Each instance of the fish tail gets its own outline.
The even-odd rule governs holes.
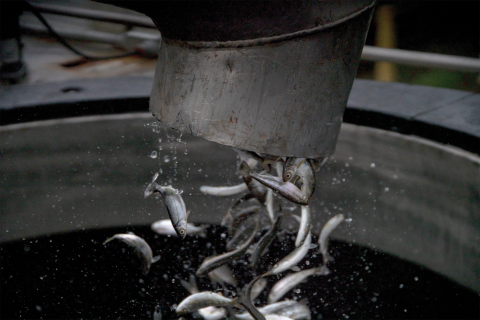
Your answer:
[[[315,272],[314,275],[319,276],[323,275],[327,275],[331,273],[331,272],[326,265],[321,265],[323,266],[317,267]]]

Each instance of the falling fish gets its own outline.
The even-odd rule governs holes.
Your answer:
[[[290,182],[296,185],[301,181],[302,187],[302,191],[307,198],[310,199],[314,192],[316,183],[315,172],[310,161],[305,158],[297,158],[291,157],[287,159],[284,167],[283,176],[283,182]]]
[[[278,274],[294,266],[300,262],[305,256],[310,248],[311,242],[311,235],[310,231],[309,231],[305,240],[302,245],[294,249],[291,253],[274,265],[272,269],[264,274],[264,276],[268,276]]]
[[[236,231],[234,236],[226,243],[226,249],[230,251],[234,249],[237,245],[243,243],[247,238],[248,240],[249,236],[256,226],[256,220],[252,219],[248,219],[245,223],[241,224]]]
[[[237,285],[237,282],[233,275],[233,273],[231,269],[226,265],[222,265],[208,273],[208,275],[210,279],[213,283],[226,283],[232,285]]]
[[[146,198],[155,192],[159,193],[163,196],[165,204],[173,226],[178,236],[184,239],[186,235],[187,231],[187,218],[188,218],[184,202],[181,196],[182,191],[175,189],[171,185],[167,186],[161,186],[154,181],[158,176],[158,172],[154,177],[153,181],[146,188],[144,193],[144,197]]]
[[[227,298],[219,294],[208,291],[202,292],[191,295],[185,299],[177,306],[176,311],[177,315],[182,315],[196,311],[199,309],[201,309],[212,306],[215,307],[232,306],[238,308],[242,308],[242,306],[238,303],[236,298],[233,299]]]
[[[278,161],[284,161],[279,157],[273,157],[269,156],[263,157],[254,152],[240,149],[236,148],[232,148],[239,154],[241,160],[243,161],[254,160],[258,163],[268,172],[270,171],[270,167],[269,166],[270,164],[274,164]]]
[[[268,320],[293,320],[292,318],[276,314],[269,314],[271,315],[267,315],[265,319]]]
[[[343,214],[338,214],[333,217],[327,221],[327,222],[322,229],[318,242],[319,244],[319,250],[323,257],[323,262],[325,263],[328,261],[333,261],[333,259],[328,253],[328,239],[331,233],[345,218]]]
[[[147,242],[143,239],[131,233],[127,234],[117,234],[110,238],[106,240],[103,244],[104,245],[114,240],[119,240],[134,248],[138,257],[142,260],[142,270],[144,274],[148,274],[151,264],[156,262],[160,260],[160,256],[153,257],[152,251],[150,247]]]
[[[330,272],[327,267],[322,265],[322,266],[315,268],[308,269],[303,271],[292,273],[286,276],[277,282],[271,289],[268,298],[268,302],[269,304],[277,302],[281,298],[288,292],[301,283],[305,281],[309,277],[314,275],[316,276],[329,274]]]
[[[256,299],[261,293],[263,291],[267,284],[267,280],[265,279],[259,279],[253,286],[251,292],[251,299],[252,301]]]
[[[293,305],[282,309],[276,313],[276,314],[290,318],[296,320],[310,320],[311,318],[311,311],[307,304],[308,300],[306,298]]]
[[[301,218],[299,228],[296,239],[295,244],[296,247],[298,247],[302,244],[306,237],[310,229],[311,223],[311,217],[310,206],[301,206]]]
[[[219,187],[205,186],[201,186],[200,189],[201,192],[207,195],[220,196],[229,196],[238,194],[247,191],[248,189],[247,185],[244,183],[243,183],[233,186],[223,186]]]
[[[240,246],[235,250],[222,254],[223,255],[209,257],[204,260],[199,268],[196,273],[197,277],[202,277],[206,275],[213,270],[239,257],[244,254],[253,241],[257,232],[258,228],[258,221],[255,222],[255,227],[249,239],[248,239]]]
[[[226,318],[228,312],[224,308],[220,308],[209,306],[210,307],[202,308],[197,310],[200,316],[206,320],[218,320]],[[195,294],[199,293],[199,291],[195,280],[195,276],[191,275],[188,283],[187,281],[181,280],[182,286],[191,294]]]
[[[251,266],[254,270],[261,256],[272,242],[275,238],[280,230],[282,224],[283,218],[282,214],[277,218],[274,224],[271,228],[260,240],[255,246],[252,255]]]
[[[299,302],[292,300],[286,300],[284,301],[271,304],[270,304],[261,308],[258,308],[258,311],[262,314],[266,316],[270,315],[271,314],[278,313],[282,310],[296,305]],[[244,313],[235,315],[235,318],[241,320],[252,320],[253,318],[248,312],[244,312]]]
[[[245,309],[252,318],[256,320],[265,320],[265,318],[261,312],[255,307],[252,301],[251,294],[252,290],[256,283],[257,282],[262,279],[263,276],[259,276],[255,278],[243,289],[239,296],[239,302]]]
[[[249,206],[251,207],[244,208],[239,211],[228,225],[229,234],[231,235],[235,235],[235,233],[239,225],[250,217],[256,214],[257,214],[261,207],[259,206]]]
[[[243,172],[250,172],[252,167],[247,163],[248,162],[242,161],[239,167],[238,172],[241,176],[249,191],[252,196],[257,199],[262,203],[266,202],[267,189],[264,185],[255,180],[247,174],[243,174]]]
[[[290,182],[284,182],[282,178],[273,176],[268,174],[264,174],[252,173],[250,167],[244,162],[243,170],[239,170],[239,174],[243,176],[248,176],[253,178],[264,185],[276,192],[288,200],[301,205],[308,205],[309,201],[309,198],[305,196],[299,188]]]
[[[265,205],[267,210],[268,215],[273,225],[274,221],[275,223],[273,204],[273,191],[272,189],[268,189],[266,197]]]
[[[157,233],[161,235],[164,235],[177,236],[177,234],[174,228],[170,219],[165,219],[154,222],[151,226],[151,229]],[[205,231],[208,226],[206,225],[196,226],[190,223],[187,223],[186,228],[186,234],[189,235],[200,235],[205,236]]]

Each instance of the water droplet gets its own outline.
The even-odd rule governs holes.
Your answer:
[[[405,286],[402,284],[400,284],[399,287],[401,289]]]
[[[37,305],[36,308],[37,311],[42,311],[42,310],[41,306]]]
[[[164,155],[164,161],[165,163],[169,163],[170,162],[170,158],[167,154],[165,157]]]
[[[371,163],[370,167],[373,168],[375,167],[375,163]]]
[[[348,218],[344,220],[346,221],[344,222],[348,222],[348,223],[352,222],[352,218]]]
[[[371,300],[372,302],[376,302],[377,300],[376,296],[375,298],[374,296]]]
[[[152,151],[149,157],[153,159],[157,158],[158,153],[156,152],[158,151]]]
[[[159,146],[158,149],[161,150],[163,149],[162,146]]]
[[[418,277],[414,277],[414,280],[417,281],[420,279]]]
[[[385,192],[389,192],[389,188],[387,186],[384,190]]]

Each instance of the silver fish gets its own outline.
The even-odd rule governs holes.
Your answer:
[[[205,186],[201,186],[200,189],[201,192],[207,195],[220,196],[229,196],[238,194],[247,191],[248,189],[247,185],[244,183],[242,183],[237,185],[231,186],[223,186],[219,187]]]
[[[175,189],[171,185],[167,186],[162,186],[152,181],[147,187],[144,193],[145,198],[156,192],[160,193],[163,196],[166,207],[174,228],[178,236],[184,239],[186,235],[187,227],[187,213],[184,202],[181,196],[182,191]]]
[[[227,306],[231,306],[239,308],[242,308],[235,298],[233,299],[227,298],[219,294],[208,291],[202,292],[191,295],[182,301],[177,307],[176,312],[178,315],[182,315],[193,312],[197,310],[212,306],[217,307]]]
[[[226,249],[230,251],[231,250],[232,250],[247,239],[249,238],[249,236],[254,229],[256,225],[257,221],[252,218],[253,219],[248,219],[245,223],[241,224],[236,231],[234,236],[226,243]]]
[[[250,172],[251,171],[251,167],[244,161],[242,161],[239,167],[238,172],[243,179],[251,195],[257,199],[262,203],[265,203],[266,199],[267,190],[269,190],[263,185],[255,180],[247,174],[243,174],[246,172]]]
[[[261,308],[258,308],[258,311],[262,314],[266,316],[270,314],[278,313],[279,311],[284,309],[295,305],[299,303],[298,302],[293,300],[286,300],[284,301],[271,304],[270,304]],[[236,318],[240,320],[251,320],[254,318],[247,312],[245,312],[240,314],[236,314],[235,317]]]
[[[114,240],[119,240],[134,248],[136,252],[138,257],[142,260],[142,270],[144,274],[148,274],[151,264],[160,260],[160,256],[153,257],[152,251],[150,247],[147,242],[143,239],[131,233],[126,234],[116,234],[110,238],[106,240],[103,244],[104,245]]]
[[[315,172],[309,160],[305,158],[297,158],[291,157],[287,159],[284,167],[283,176],[283,182],[290,182],[296,185],[301,182],[302,186],[302,190],[305,196],[309,198],[313,195],[315,189],[316,183]]]
[[[273,191],[272,189],[268,189],[266,197],[265,205],[267,210],[268,215],[272,223],[273,224],[275,220],[274,216],[273,201]]]
[[[310,309],[307,304],[309,300],[305,299],[303,299],[296,304],[285,308],[277,312],[277,314],[283,316],[296,320],[310,320],[311,318],[311,313]]]
[[[210,279],[213,283],[227,283],[231,285],[237,285],[237,280],[234,278],[232,270],[226,265],[222,265],[208,273],[208,275]]]
[[[257,203],[259,203],[259,201],[250,193],[243,196],[234,203],[228,210],[221,223],[222,226],[227,226],[232,223],[233,219],[233,217],[232,213],[237,206],[246,201],[253,201]]]
[[[151,226],[151,229],[157,233],[161,235],[166,235],[177,236],[177,234],[174,228],[170,219],[165,219],[154,222]],[[204,235],[204,233],[208,225],[195,226],[194,224],[188,223],[187,222],[186,233],[188,235]]]
[[[266,286],[267,284],[267,280],[265,279],[259,279],[253,286],[251,292],[251,300],[253,301],[259,296]]]
[[[302,205],[308,205],[310,198],[305,196],[299,188],[290,182],[284,182],[282,178],[273,176],[268,174],[264,174],[252,173],[250,167],[244,162],[243,169],[238,171],[243,177],[247,176],[251,177],[279,194],[289,200],[295,203]]]
[[[280,261],[274,265],[272,269],[263,275],[266,276],[278,274],[294,266],[300,262],[305,256],[310,248],[311,242],[311,235],[310,231],[309,231],[305,240],[303,244],[295,249],[288,255]]]
[[[267,315],[265,319],[268,320],[293,320],[292,318],[276,314],[269,314],[271,315]]]
[[[260,240],[255,246],[252,255],[251,268],[255,269],[258,263],[258,261],[261,256],[266,249],[272,242],[275,238],[281,227],[283,219],[283,215],[281,215],[277,217],[277,218],[274,225],[272,227]]]
[[[299,284],[305,281],[309,277],[315,275],[326,275],[330,273],[327,267],[322,265],[322,266],[315,268],[308,269],[303,271],[292,273],[286,276],[277,282],[271,289],[268,298],[268,304],[275,303],[287,293]]]
[[[245,221],[250,217],[256,214],[257,214],[261,207],[259,206],[249,206],[251,207],[244,208],[239,211],[233,218],[231,223],[228,226],[229,234],[234,236],[239,225]]]
[[[211,271],[227,263],[232,260],[237,258],[244,254],[253,241],[257,232],[258,228],[258,221],[256,221],[254,229],[249,239],[248,239],[240,246],[235,250],[228,252],[218,256],[214,256],[206,258],[204,260],[199,268],[196,273],[197,276],[200,277],[206,276]]]
[[[239,154],[241,160],[244,161],[251,159],[255,160],[258,163],[268,172],[270,172],[270,166],[268,165],[274,164],[278,161],[284,161],[279,157],[269,156],[267,155],[263,157],[252,151],[249,151],[236,148],[232,148]]]
[[[322,229],[318,242],[320,247],[319,250],[323,257],[324,264],[328,261],[333,261],[333,259],[328,253],[328,239],[331,233],[340,223],[344,221],[345,218],[343,214],[338,214],[333,217],[327,221],[327,222]]]
[[[198,309],[197,311],[201,317],[205,319],[206,320],[219,320],[225,318],[227,315],[227,311],[223,308],[219,308],[211,306],[206,308]],[[191,275],[190,276],[189,282],[182,280],[181,281],[182,286],[191,294],[195,294],[199,293],[199,291],[195,280],[195,276]]]
[[[301,219],[296,239],[295,244],[296,247],[298,247],[302,244],[306,237],[311,226],[311,216],[310,207],[309,205],[307,206],[301,206]]]
[[[245,309],[252,318],[256,320],[265,320],[265,318],[261,312],[256,308],[252,302],[251,295],[252,290],[256,283],[260,280],[261,280],[262,276],[255,277],[244,289],[240,294],[239,297],[239,302]]]

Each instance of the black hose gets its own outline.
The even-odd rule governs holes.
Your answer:
[[[96,57],[85,54],[79,51],[73,47],[60,35],[54,30],[37,9],[28,2],[24,1],[26,8],[34,14],[40,21],[59,42],[68,49],[78,55],[86,59],[91,60],[106,60],[120,58],[130,56],[136,53],[135,51],[132,51],[112,56]]]

